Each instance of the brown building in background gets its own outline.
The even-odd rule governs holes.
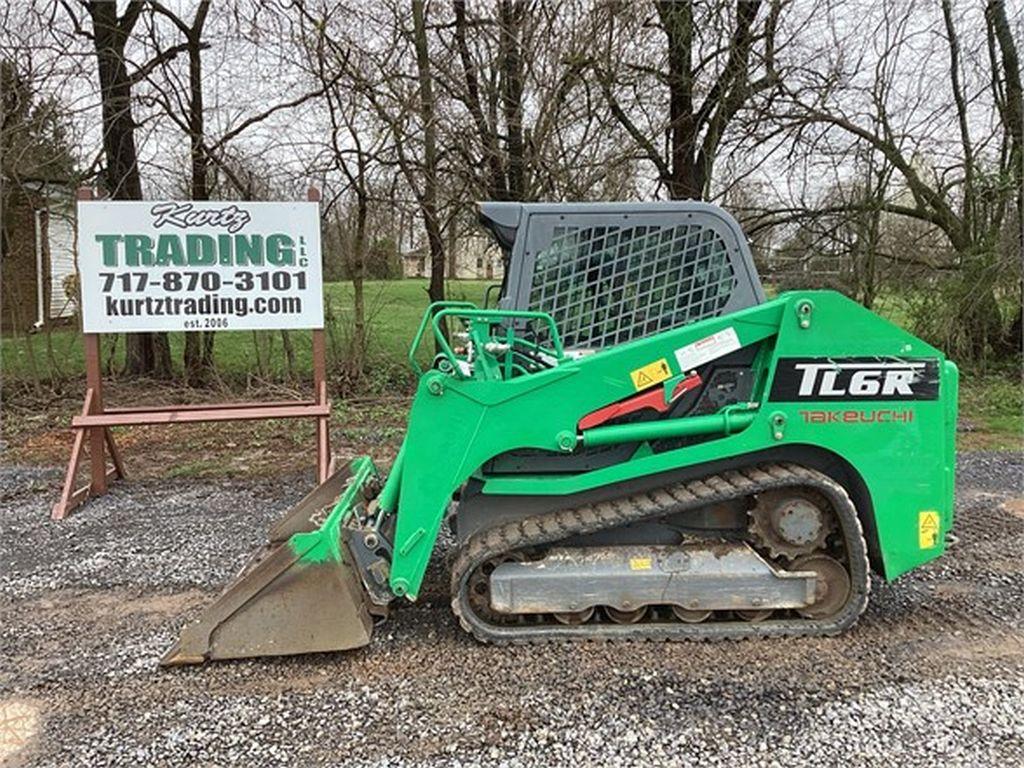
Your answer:
[[[11,183],[3,179],[2,230],[0,240],[0,328],[4,333],[23,332],[52,323],[69,321],[76,314],[75,285],[76,280],[74,201],[73,190],[65,185],[47,181],[21,180]]]

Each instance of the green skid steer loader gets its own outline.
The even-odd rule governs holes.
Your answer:
[[[408,357],[420,376],[402,447],[387,475],[362,456],[310,494],[270,531],[268,544],[161,660],[169,666],[218,659],[339,650],[365,646],[395,599],[416,600],[442,524],[451,525],[457,547],[451,570],[451,605],[462,626],[479,640],[498,643],[607,638],[703,639],[836,634],[851,626],[865,608],[872,570],[889,580],[942,554],[952,525],[958,372],[941,352],[834,291],[792,291],[766,301],[746,240],[734,219],[712,205],[688,202],[644,204],[480,204],[481,220],[507,254],[508,268],[494,308],[449,301],[428,307]],[[417,351],[425,337],[432,337],[440,352],[428,370],[419,370]]]

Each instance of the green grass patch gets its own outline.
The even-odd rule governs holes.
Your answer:
[[[960,399],[960,432],[957,443],[964,449],[1024,450],[1024,387],[1019,374],[1009,374],[965,375],[961,378]]]
[[[428,301],[426,279],[390,281],[366,281],[365,290],[368,342],[367,380],[363,386],[371,392],[407,392],[415,381],[405,357]],[[979,376],[965,370],[962,375],[960,407],[961,419],[960,445],[965,448],[1021,449],[1024,445],[1024,393],[1019,372],[1008,370]],[[270,382],[307,383],[312,375],[310,332],[294,331],[288,333],[294,358],[289,362],[281,332],[218,332],[215,349],[215,365],[223,384],[233,389]],[[78,379],[85,374],[80,334],[72,329],[58,329],[50,332],[0,339],[0,370],[9,389],[30,388],[36,379],[44,386]],[[325,288],[329,365],[341,365],[348,352],[351,335],[353,295],[350,282],[326,283]],[[388,402],[379,405],[385,411],[372,418],[355,419],[351,413],[340,414],[352,433],[341,436],[356,443],[368,440],[388,442],[400,438],[405,407]],[[912,322],[906,298],[889,294],[880,296],[874,311],[906,328]],[[472,301],[481,306],[488,281],[448,281],[447,298]],[[123,337],[109,336],[103,338],[103,359],[115,373],[123,366]],[[169,335],[173,360],[180,370],[185,334],[173,333]],[[424,363],[428,360],[432,346],[425,342],[419,356]],[[374,405],[362,402],[353,407],[361,413]]]
[[[367,281],[365,287],[368,353],[371,381],[388,380],[399,370],[407,368],[406,355],[423,313],[429,303],[426,279]],[[217,332],[214,356],[217,373],[229,386],[254,380],[273,381],[310,376],[312,369],[310,333],[306,331],[291,331],[286,335],[292,350],[291,362],[286,351],[284,335],[277,331]],[[71,328],[60,328],[52,331],[0,339],[0,366],[7,384],[30,385],[37,380],[44,384],[52,384],[84,376],[84,356],[79,332]],[[353,290],[350,283],[327,283],[324,287],[329,364],[339,362],[347,354],[353,319]],[[488,281],[448,281],[446,288],[448,298],[482,303]],[[124,366],[124,338],[111,334],[103,338],[102,353],[105,366],[115,373]],[[185,333],[170,333],[171,359],[181,373]],[[424,344],[424,360],[429,345]]]

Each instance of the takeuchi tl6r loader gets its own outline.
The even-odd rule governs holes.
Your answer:
[[[958,372],[940,351],[836,292],[800,290],[766,299],[744,235],[730,215],[708,204],[676,202],[644,204],[480,204],[480,219],[508,255],[508,269],[493,307],[446,301],[427,308],[408,358],[420,375],[402,448],[386,474],[367,457],[357,458],[310,494],[270,530],[267,545],[165,655],[162,664],[350,649],[365,646],[396,600],[416,601],[442,526],[450,526],[456,549],[451,561],[450,604],[462,627],[482,642],[514,643],[597,638],[679,640],[838,634],[852,625],[866,607],[871,570],[890,580],[942,554],[952,525]],[[427,370],[420,370],[417,351],[426,339],[440,350]]]

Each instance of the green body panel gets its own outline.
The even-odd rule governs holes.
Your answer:
[[[775,300],[723,317],[706,320],[575,359],[563,358],[556,334],[551,345],[554,368],[508,377],[512,367],[497,369],[492,360],[475,360],[472,377],[455,366],[446,373],[434,369],[423,374],[414,399],[401,456],[388,479],[380,504],[385,513],[397,513],[390,581],[393,593],[415,599],[452,494],[474,475],[482,481],[484,494],[568,495],[649,475],[787,445],[806,445],[840,456],[858,473],[870,496],[872,515],[886,577],[891,579],[941,554],[952,523],[957,383],[957,368],[936,349],[835,292],[809,291],[784,294]],[[577,425],[582,416],[638,393],[630,373],[663,359],[675,377],[688,372],[680,370],[674,351],[726,329],[734,329],[741,346],[763,343],[755,365],[753,403],[730,406],[716,415],[678,418],[693,425],[666,428],[667,421],[593,428],[580,435]],[[938,396],[937,400],[772,402],[767,399],[780,357],[853,357],[932,358],[938,361]],[[493,457],[517,449],[573,450],[577,443],[603,444],[660,438],[667,428],[673,434],[710,434],[712,440],[655,454],[643,443],[628,461],[604,468],[575,474],[486,476],[481,468]],[[941,527],[932,545],[921,546],[921,512],[938,512]],[[489,314],[475,313],[465,319],[476,348],[482,350]],[[901,414],[896,421],[861,423],[857,419],[881,411]],[[810,413],[838,412],[839,419],[812,422]],[[441,311],[458,318],[460,306]]]

